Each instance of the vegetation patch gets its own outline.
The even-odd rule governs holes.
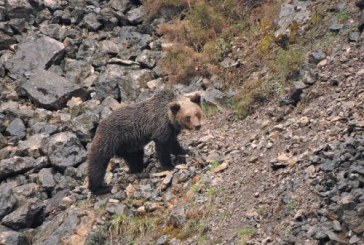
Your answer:
[[[238,239],[238,244],[243,245],[247,244],[247,242],[255,233],[255,229],[251,227],[245,227],[241,229],[238,233],[239,241]]]
[[[113,216],[110,222],[109,230],[110,234],[114,234],[110,238],[111,241],[113,236],[118,236],[122,235],[126,239],[128,244],[134,244],[135,240],[145,237],[146,232],[156,227],[157,223],[160,222],[158,218],[150,216],[131,216],[123,214],[118,214]]]

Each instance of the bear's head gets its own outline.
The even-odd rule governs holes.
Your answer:
[[[201,127],[201,121],[202,113],[200,105],[201,96],[197,93],[190,97],[183,97],[179,98],[175,101],[169,103],[169,107],[170,111],[169,116],[172,123],[182,129],[195,130],[199,130]]]

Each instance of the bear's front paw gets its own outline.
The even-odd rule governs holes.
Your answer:
[[[164,170],[173,170],[174,169],[174,165],[170,163],[163,163],[165,164],[160,163],[161,168]]]
[[[111,192],[112,187],[108,185],[101,185],[103,186],[95,187],[90,188],[91,192],[95,195],[99,195],[106,194]]]

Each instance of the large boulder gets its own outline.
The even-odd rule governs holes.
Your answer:
[[[121,58],[125,59],[129,59],[134,58],[140,54],[141,54],[142,50],[148,47],[149,43],[154,39],[148,34],[142,34],[137,31],[136,27],[130,26],[123,26],[120,31],[120,32],[119,36],[121,40],[120,44],[123,48],[119,55],[120,55]]]
[[[86,234],[92,230],[93,219],[86,215],[84,211],[78,208],[70,208],[66,211],[58,215],[51,220],[44,223],[39,229],[39,230],[33,239],[33,245],[42,245],[65,244],[83,244],[86,237],[82,237],[80,233],[79,235],[73,233],[77,230],[77,228],[82,226]],[[73,243],[70,242],[73,241]]]
[[[16,119],[12,120],[6,129],[6,133],[11,136],[15,136],[21,139],[25,136],[25,126],[23,122],[20,118],[14,118]]]
[[[22,88],[33,102],[38,105],[46,109],[60,109],[65,106],[66,102],[72,97],[83,97],[87,96],[87,92],[78,85],[74,83],[70,82],[64,78],[52,72],[44,70],[37,70],[32,73],[29,80],[22,85]]]
[[[52,165],[64,171],[67,167],[75,167],[86,160],[87,153],[85,149],[76,135],[70,132],[62,132],[52,136],[49,140],[48,145],[45,150],[48,154],[50,162]]]
[[[52,38],[45,36],[37,37],[29,37],[19,44],[16,51],[15,55],[10,58],[6,64],[6,68],[12,73],[20,78],[24,76],[28,72],[34,69],[44,69],[50,67],[58,56],[62,53],[64,49],[64,45],[60,42]]]
[[[35,9],[32,7],[28,0],[5,0],[5,7],[6,15],[7,15],[9,19],[18,18],[23,18],[29,20],[34,12]]]
[[[38,169],[46,166],[46,162],[42,161],[36,161],[34,158],[30,157],[18,157],[16,156],[11,158],[2,160],[0,162],[0,182],[6,178],[18,174],[24,173],[32,169]]]
[[[13,212],[4,217],[2,221],[3,224],[15,230],[21,229],[24,228],[35,227],[40,224],[41,224],[43,220],[43,216],[42,213],[44,209],[45,206],[42,204],[40,200],[36,199],[31,199],[23,205],[21,206]]]
[[[89,142],[92,140],[93,134],[99,121],[99,116],[92,112],[88,111],[74,118],[70,121],[70,127],[72,131],[76,133],[76,134],[82,142]]]
[[[10,229],[7,230],[1,231],[0,232],[0,244],[9,245],[29,245],[30,243],[26,236],[20,232],[17,232]]]
[[[3,217],[10,213],[16,206],[17,205],[17,201],[13,194],[12,189],[9,185],[5,184],[1,185],[0,186],[0,221],[1,221]]]

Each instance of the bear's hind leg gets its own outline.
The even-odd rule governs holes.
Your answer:
[[[126,153],[124,153],[123,156],[129,168],[129,173],[139,173],[143,171],[144,166],[143,162],[144,154],[144,149],[134,152]]]
[[[111,186],[106,185],[104,182],[104,178],[108,164],[110,158],[106,157],[99,153],[95,152],[94,152],[89,155],[88,160],[88,170],[89,188],[93,194],[98,195],[109,193],[111,190]]]

